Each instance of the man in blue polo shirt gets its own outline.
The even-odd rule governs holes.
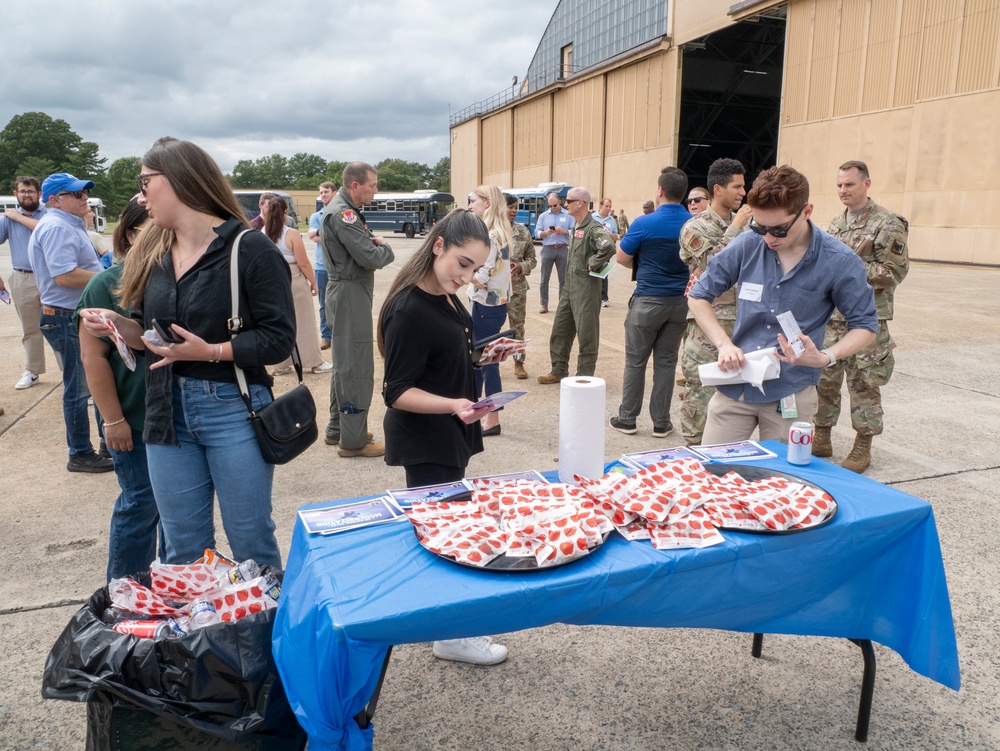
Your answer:
[[[538,216],[535,229],[535,237],[542,240],[540,259],[541,276],[539,282],[540,314],[548,313],[549,281],[553,265],[557,272],[559,287],[559,297],[562,293],[568,254],[568,245],[571,232],[575,225],[575,219],[563,208],[562,201],[557,192],[551,192],[546,198],[549,209]]]
[[[331,332],[326,316],[325,303],[326,289],[328,282],[328,276],[323,256],[321,240],[321,233],[323,216],[325,209],[334,196],[336,189],[332,182],[323,182],[319,188],[319,199],[324,207],[311,215],[309,219],[308,237],[315,243],[314,269],[317,283],[319,308],[321,342],[320,346],[321,350],[331,349]]]
[[[689,275],[687,267],[680,257],[679,235],[682,227],[691,215],[682,205],[689,184],[685,172],[675,167],[663,168],[658,180],[656,194],[657,210],[636,218],[620,242],[616,257],[619,264],[636,270],[636,285],[625,321],[625,364],[621,403],[617,415],[612,417],[609,424],[614,429],[627,434],[637,433],[636,419],[642,408],[647,361],[653,355],[653,387],[649,407],[654,437],[663,437],[672,431],[670,410],[679,345],[686,327],[687,300],[684,294]]]
[[[817,227],[809,219],[813,210],[806,177],[787,165],[767,169],[758,176],[746,198],[752,212],[750,229],[731,241],[725,249],[710,260],[706,270],[691,291],[689,304],[699,326],[718,349],[718,365],[724,372],[739,369],[745,362],[744,352],[779,347],[777,355],[782,364],[779,378],[763,381],[763,392],[750,384],[722,385],[710,401],[702,443],[711,444],[749,439],[758,427],[761,440],[774,439],[786,442],[793,421],[812,422],[818,403],[816,387],[823,369],[855,353],[874,341],[879,322],[864,262],[849,247]],[[728,336],[716,317],[711,302],[734,285],[738,285],[738,309],[732,338]],[[783,335],[777,316],[791,311],[802,333],[800,339],[805,348],[797,356]],[[821,351],[825,328],[835,308],[845,316],[847,332],[835,345]]]
[[[94,275],[102,270],[100,260],[85,228],[84,218],[89,211],[88,192],[94,185],[93,181],[80,180],[67,173],[55,173],[42,183],[42,200],[49,204],[49,210],[36,226],[30,239],[28,252],[41,298],[40,327],[45,338],[56,352],[61,355],[63,364],[63,408],[69,454],[67,469],[72,472],[98,473],[112,471],[113,462],[96,454],[91,441],[87,405],[89,393],[81,361],[78,330],[73,320],[73,314],[85,286]]]
[[[0,215],[0,243],[9,242],[13,270],[6,286],[0,278],[0,291],[7,288],[20,320],[23,334],[22,341],[25,357],[25,370],[14,388],[21,390],[29,388],[37,383],[40,375],[46,372],[44,348],[44,339],[39,328],[40,302],[39,294],[28,256],[28,246],[32,231],[47,210],[40,204],[41,187],[36,177],[22,176],[15,179],[15,191],[18,209],[9,209]]]

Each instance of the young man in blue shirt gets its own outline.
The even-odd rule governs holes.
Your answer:
[[[631,435],[637,431],[636,419],[642,408],[646,368],[649,357],[653,354],[653,387],[649,408],[654,437],[663,437],[671,432],[670,409],[680,341],[686,328],[687,300],[684,294],[689,274],[686,264],[680,258],[680,230],[691,215],[681,204],[687,191],[688,181],[684,172],[675,167],[666,167],[658,177],[656,194],[657,210],[636,218],[619,244],[616,256],[618,263],[628,268],[636,268],[636,285],[625,322],[625,367],[623,379],[622,401],[617,414],[610,419],[611,428]]]
[[[724,371],[736,370],[745,363],[744,352],[776,347],[782,364],[780,377],[763,382],[763,392],[750,384],[720,386],[710,402],[702,442],[712,444],[748,439],[758,427],[761,440],[773,439],[786,441],[792,421],[811,421],[817,409],[816,387],[822,370],[873,342],[878,323],[872,290],[862,260],[848,247],[814,225],[809,219],[813,211],[806,177],[787,165],[767,169],[759,175],[746,199],[754,214],[749,225],[752,231],[741,234],[713,259],[690,293],[689,305],[700,327],[719,350],[718,365]],[[734,284],[738,285],[738,310],[732,339],[728,336],[713,312],[712,301]],[[838,343],[821,351],[824,329],[835,308],[845,316],[848,331]],[[782,332],[776,316],[791,311],[801,330],[802,353],[796,356]]]

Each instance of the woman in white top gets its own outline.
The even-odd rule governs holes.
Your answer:
[[[486,262],[476,273],[469,288],[469,297],[472,302],[473,340],[480,340],[500,332],[507,316],[507,302],[511,295],[511,278],[510,249],[513,245],[512,230],[507,214],[506,203],[501,190],[495,185],[479,185],[470,194],[469,210],[481,218],[487,226],[491,241],[491,249]],[[484,384],[487,396],[503,390],[498,365],[484,365],[475,373],[477,398],[481,398]],[[482,419],[483,437],[500,435],[499,413],[495,410]]]
[[[292,276],[291,285],[295,310],[296,328],[296,341],[304,371],[316,373],[330,372],[333,365],[324,361],[321,354],[315,308],[312,298],[318,294],[316,279],[301,236],[297,228],[291,228],[286,225],[288,209],[284,199],[276,196],[269,199],[262,207],[265,220],[263,231],[278,248],[289,265]],[[274,367],[273,375],[282,375],[294,371],[290,358]]]

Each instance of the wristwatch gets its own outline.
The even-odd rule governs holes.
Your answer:
[[[827,368],[833,366],[837,361],[837,357],[831,349],[824,349],[820,351],[829,357],[829,363],[822,367]]]

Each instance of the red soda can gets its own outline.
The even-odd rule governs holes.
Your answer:
[[[148,619],[146,620],[137,620],[123,621],[116,623],[111,627],[118,633],[132,635],[141,638],[161,638],[167,636],[171,631],[169,626],[165,621],[161,620]]]
[[[793,422],[790,428],[788,440],[787,460],[790,464],[801,465],[808,465],[811,460],[811,454],[814,429],[812,424],[808,422]]]

